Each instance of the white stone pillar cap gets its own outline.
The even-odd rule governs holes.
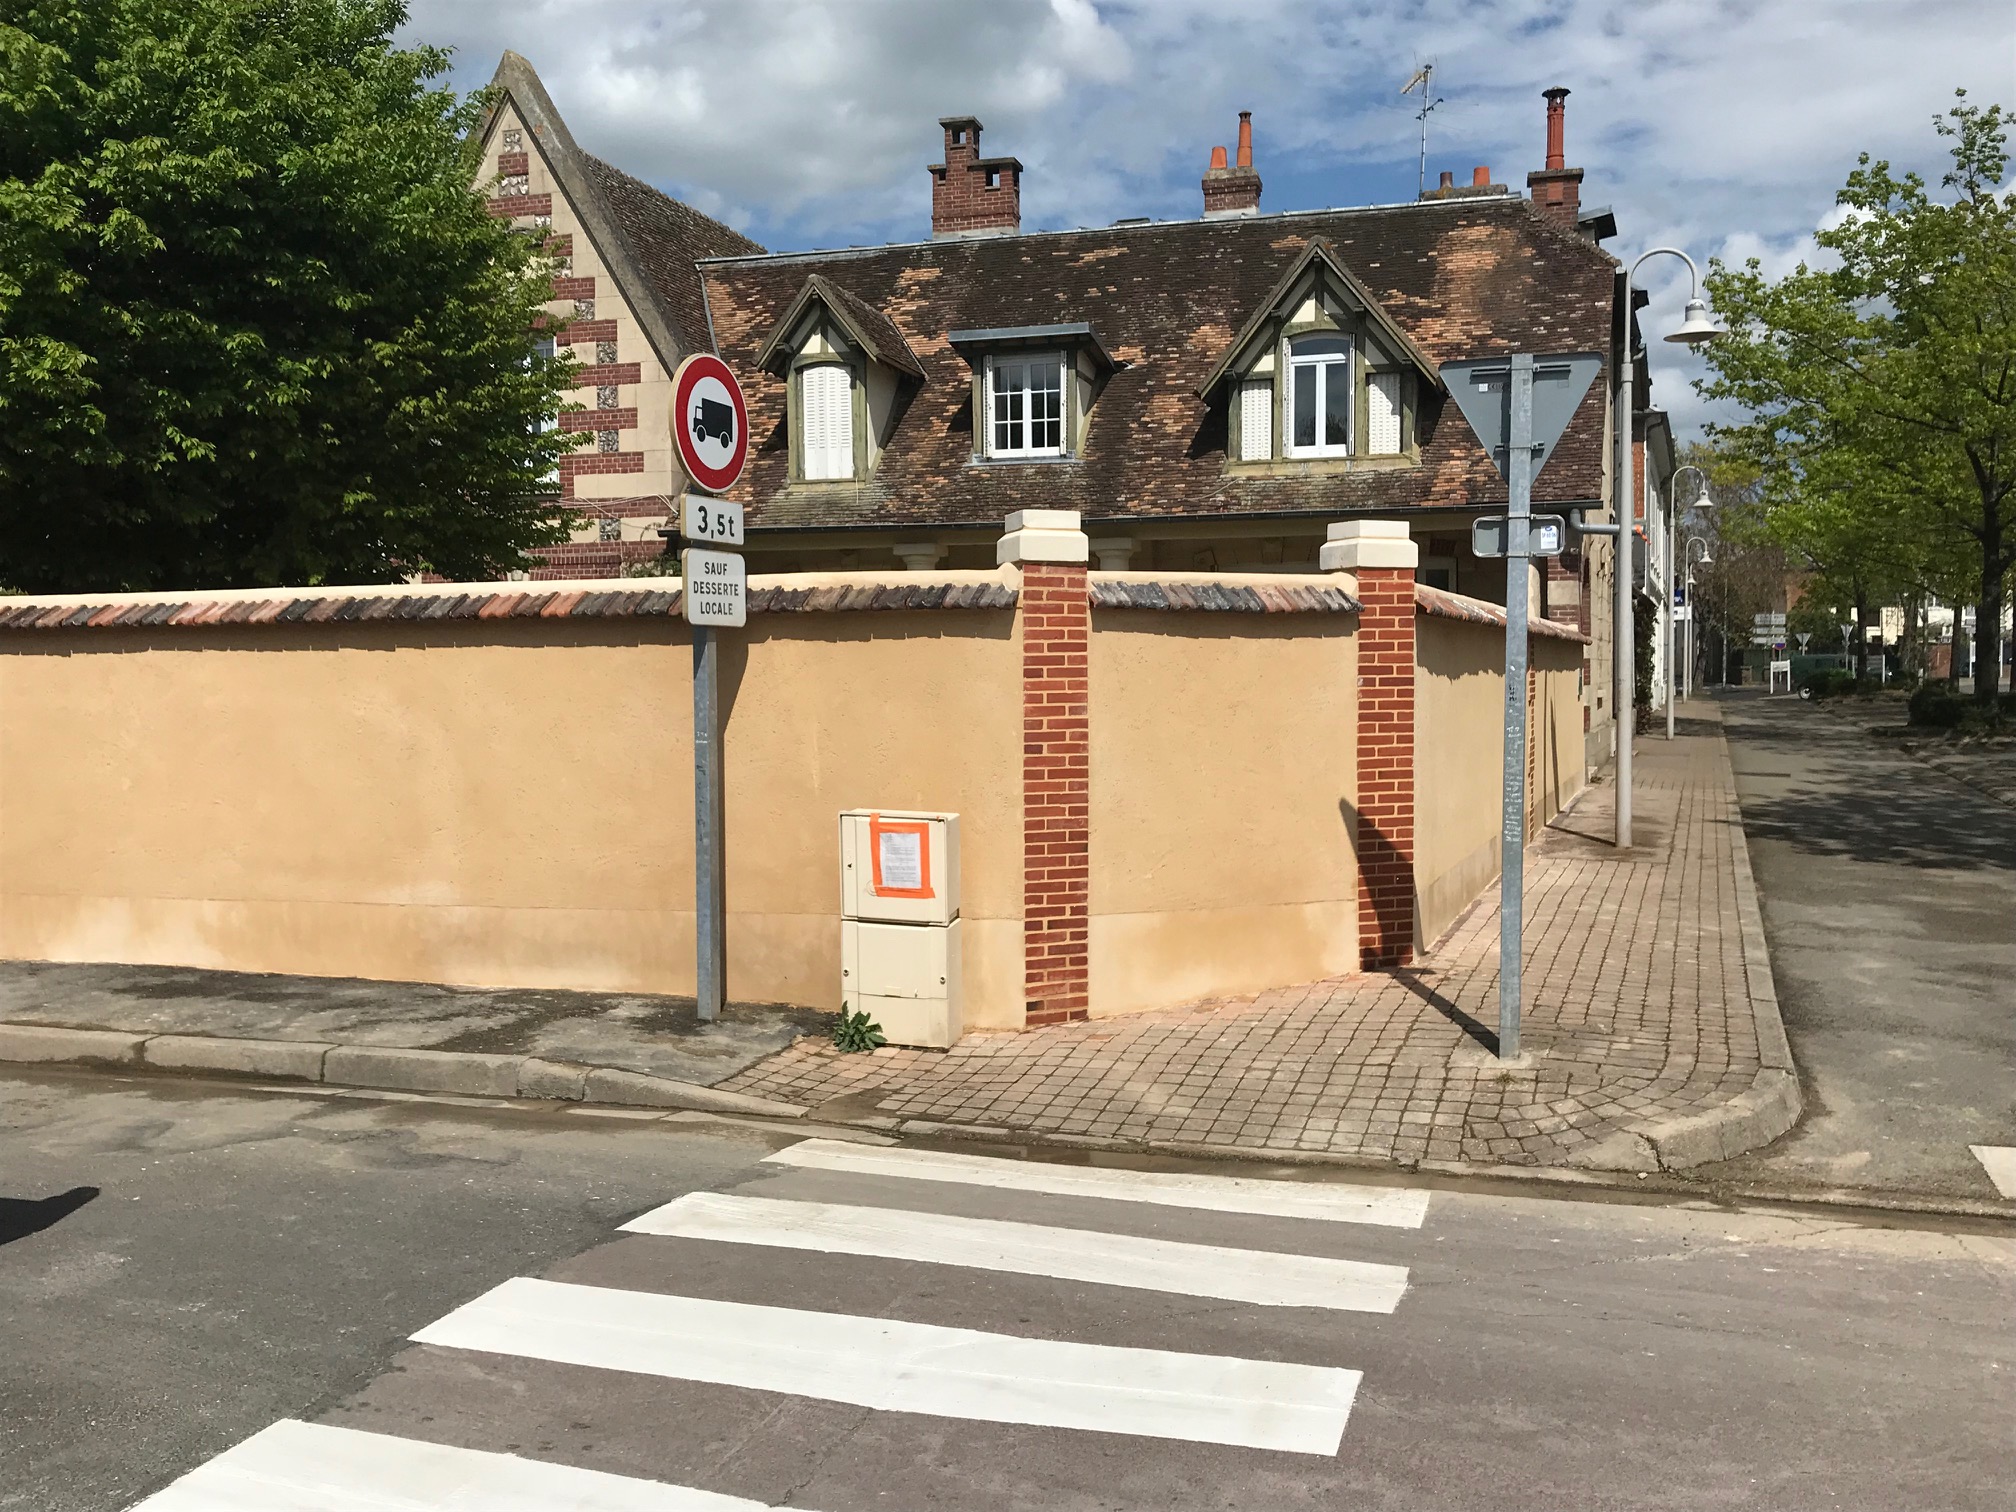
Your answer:
[[[1397,570],[1416,571],[1419,561],[1419,547],[1411,538],[1409,527],[1406,521],[1355,519],[1331,524],[1328,528],[1326,541],[1319,551],[1319,567],[1325,571]]]
[[[1083,565],[1090,560],[1090,542],[1081,527],[1079,511],[1067,510],[1027,509],[1007,516],[1005,533],[997,545],[997,565],[1018,565],[1036,563]]]

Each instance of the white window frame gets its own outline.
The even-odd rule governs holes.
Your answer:
[[[800,426],[799,461],[803,480],[810,482],[848,481],[858,478],[859,465],[854,430],[855,376],[847,363],[839,361],[802,364],[797,371]],[[845,380],[844,433],[846,440],[846,466],[844,471],[815,471],[811,421],[812,409],[809,390],[811,374],[827,370],[835,371]]]
[[[991,459],[1025,460],[1066,457],[1071,437],[1071,386],[1074,379],[1074,366],[1065,354],[1053,351],[1033,351],[990,355],[986,361],[984,392],[984,455]],[[1045,364],[1054,364],[1059,378],[1056,446],[1032,446],[1027,443],[1031,423],[1028,395],[1036,391],[1024,385],[1021,418],[1007,422],[1020,429],[1020,445],[999,446],[996,431],[996,368]]]
[[[1347,335],[1329,332],[1309,332],[1286,341],[1283,361],[1288,380],[1283,410],[1282,439],[1284,456],[1299,458],[1341,458],[1351,456],[1356,426],[1356,346]],[[1345,440],[1340,444],[1318,441],[1312,445],[1299,445],[1295,440],[1296,396],[1305,371],[1317,381],[1315,412],[1318,437],[1322,434],[1329,380],[1324,370],[1341,360],[1348,398],[1345,408]],[[1319,340],[1341,344],[1344,350],[1298,353],[1297,344]]]

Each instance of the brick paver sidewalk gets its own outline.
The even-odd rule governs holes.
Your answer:
[[[1630,1133],[1714,1124],[1754,1087],[1761,1066],[1789,1069],[1763,951],[1748,874],[1728,752],[1714,708],[1698,706],[1677,741],[1639,740],[1636,849],[1620,857],[1609,845],[1613,789],[1594,788],[1530,850],[1526,876],[1527,982],[1523,1064],[1507,1070],[1495,1061],[1498,913],[1494,887],[1415,968],[1347,977],[1144,1014],[1012,1033],[971,1034],[948,1053],[901,1050],[842,1056],[824,1042],[805,1038],[720,1085],[820,1108],[824,1117],[961,1125],[979,1131],[1097,1143],[1245,1153],[1315,1152],[1396,1160],[1645,1166],[1648,1146]],[[1749,1143],[1781,1131],[1789,1111]]]

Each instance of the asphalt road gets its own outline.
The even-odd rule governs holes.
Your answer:
[[[0,1509],[112,1512],[194,1468],[212,1484],[252,1463],[242,1441],[284,1419],[320,1425],[262,1439],[275,1475],[481,1477],[505,1463],[484,1512],[588,1507],[685,1508],[649,1482],[823,1512],[1166,1508],[1762,1508],[2001,1509],[2016,1478],[2016,1239],[1982,1220],[1888,1229],[1830,1215],[1408,1189],[1365,1173],[1153,1164],[1150,1177],[1101,1165],[990,1162],[954,1181],[907,1150],[839,1145],[841,1162],[896,1162],[871,1172],[764,1161],[798,1141],[770,1130],[330,1098],[55,1074],[0,1080]],[[1269,1177],[1229,1195],[1216,1179],[1165,1189],[1168,1175]],[[651,1221],[657,1233],[618,1233],[623,1222],[695,1191]],[[1233,1257],[1154,1249],[1153,1240],[1242,1251]],[[193,1479],[178,1507],[222,1506]],[[297,1506],[270,1489],[234,1505]]]
[[[1996,1194],[1970,1145],[2016,1146],[2016,811],[1872,739],[1859,727],[1797,699],[1731,696],[1723,711],[1783,1017],[1806,1092],[1807,1114],[1794,1132],[1762,1153],[1717,1169],[1732,1178],[1796,1186],[1856,1187],[1946,1197],[1993,1198]]]

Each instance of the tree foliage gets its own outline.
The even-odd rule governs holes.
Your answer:
[[[395,0],[17,0],[0,13],[0,585],[45,590],[390,580],[420,569],[473,578],[521,564],[524,548],[563,538],[544,478],[572,442],[550,428],[568,364],[535,353],[534,337],[551,276],[538,249],[491,216],[472,186],[478,101],[436,85],[446,53],[392,45],[405,8]]]
[[[1811,566],[1864,602],[1898,593],[1902,585],[1976,600],[1990,649],[2016,553],[2016,198],[1999,191],[2007,168],[2007,116],[2000,106],[1970,106],[1962,91],[1952,111],[1934,120],[1953,161],[1937,197],[1920,177],[1863,155],[1837,199],[1842,214],[1815,238],[1836,265],[1799,268],[1773,283],[1754,258],[1739,270],[1716,263],[1706,282],[1729,333],[1707,349],[1712,376],[1698,385],[1706,398],[1734,400],[1751,413],[1745,424],[1712,428],[1717,441],[1756,467],[1773,534]],[[1994,682],[1985,678],[1978,694],[1992,707]]]

